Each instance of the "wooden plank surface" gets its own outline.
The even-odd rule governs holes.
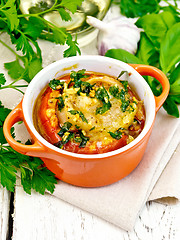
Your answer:
[[[10,194],[4,187],[3,189],[0,185],[0,240],[6,240],[8,235],[9,227],[8,222],[9,218],[10,202]]]
[[[133,232],[127,232],[93,215],[77,208],[63,201],[49,195],[42,196],[36,193],[34,193],[30,196],[24,193],[21,187],[17,187],[15,195],[15,206],[14,219],[13,240],[23,240],[21,239],[30,240],[60,240],[93,240],[97,239],[110,240],[162,240],[166,239],[171,240],[180,240],[180,204],[172,206],[168,206],[153,202],[147,203],[142,211],[141,214],[137,221]]]

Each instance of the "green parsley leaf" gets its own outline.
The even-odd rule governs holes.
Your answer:
[[[98,107],[96,110],[96,114],[101,114],[101,115],[108,111],[110,109],[111,105],[111,103],[109,102],[107,103],[103,103],[103,106],[102,107]]]
[[[79,135],[81,139],[81,141],[79,147],[80,148],[84,148],[89,140],[89,137],[85,136],[82,131],[79,131]]]
[[[51,80],[49,83],[49,87],[53,89],[53,90],[57,90],[57,87],[61,87],[62,90],[64,86],[64,81],[59,80],[55,79]]]
[[[78,44],[76,39],[74,40],[72,40],[72,36],[69,34],[68,33],[66,43],[69,47],[69,48],[65,50],[63,56],[65,57],[76,56],[78,52],[79,56],[81,53],[81,52],[78,46]]]
[[[9,76],[14,79],[19,79],[20,76],[22,76],[22,79],[25,74],[25,68],[22,67],[18,59],[17,60],[10,62],[4,63],[4,66],[8,71]]]
[[[17,152],[9,146],[8,146],[5,138],[3,134],[3,124],[7,116],[11,110],[3,106],[0,101],[0,182],[2,186],[7,188],[8,191],[14,192],[16,180],[16,173],[19,168],[21,175],[21,182],[25,192],[31,195],[31,187],[43,195],[46,189],[52,193],[54,189],[56,181],[54,174],[47,169],[43,167],[42,168],[43,162],[41,159],[33,157],[26,156],[21,154]],[[14,138],[14,128],[12,128],[11,133]],[[42,172],[42,176],[38,176],[41,174]]]
[[[57,99],[59,100],[58,103],[58,110],[61,111],[64,107],[65,106],[64,101],[62,96],[61,96]]]
[[[119,99],[121,99],[121,95],[122,95],[120,91],[119,92],[119,87],[115,86],[111,86],[109,89],[110,94],[116,98]]]
[[[125,97],[126,95],[126,91],[123,89],[122,88],[120,92],[119,89],[119,88],[115,86],[111,86],[109,89],[110,94],[114,97],[121,100],[122,103],[121,106],[122,111],[125,112],[128,107],[130,103],[128,99],[127,101]]]
[[[22,155],[13,150],[11,147],[1,145],[0,156],[0,178],[2,186],[8,188],[6,189],[13,192],[15,187],[16,179],[16,175],[17,169],[19,169],[21,174],[21,181],[23,188],[24,189],[26,193],[31,194],[31,188],[35,189],[38,193],[44,194],[46,189],[52,193],[57,182],[53,173],[46,168],[42,167],[43,163],[41,159],[37,158],[30,157]]]
[[[105,88],[103,87],[105,86],[98,88],[95,93],[95,96],[98,100],[102,101],[103,105],[102,107],[98,107],[96,110],[96,114],[103,114],[110,109],[111,105],[110,101],[109,100],[109,95]]]
[[[71,19],[71,18],[70,14],[66,11],[64,10],[66,9],[61,8],[59,9],[58,10],[58,11],[62,19],[62,20],[66,21],[70,21]]]
[[[20,166],[21,176],[21,183],[25,192],[29,194],[31,194],[32,183],[31,178],[32,180],[32,174],[33,174],[31,170],[26,167],[22,166]]]
[[[99,100],[100,100],[105,103],[106,102],[109,100],[109,96],[108,93],[104,87],[105,86],[98,88],[95,93],[95,97]]]
[[[82,121],[88,123],[88,122],[84,115],[81,111],[75,110],[69,110],[68,113],[69,111],[72,115],[76,115],[77,114],[81,117]]]
[[[32,55],[34,55],[34,51],[25,34],[24,33],[20,33],[22,34],[16,39],[14,43],[16,44],[16,50],[18,51],[22,50],[23,54],[24,54],[28,57],[26,58],[31,58]]]
[[[42,60],[39,58],[34,58],[30,61],[29,62],[26,68],[27,68],[27,70],[28,78],[26,78],[27,82],[30,82],[34,77],[42,68]]]
[[[108,132],[111,136],[113,138],[118,140],[122,138],[122,133],[119,129],[114,132],[114,133],[110,131]]]
[[[0,127],[2,127],[5,120],[7,116],[11,111],[10,109],[6,108],[3,106],[1,100],[0,102]]]
[[[50,35],[53,35],[53,42],[55,42],[57,44],[64,45],[66,41],[67,37],[67,34],[65,28],[52,28],[52,33],[54,33]]]
[[[78,80],[82,80],[80,79],[85,78],[88,76],[86,75],[85,74],[86,69],[85,71],[85,69],[81,69],[81,70],[76,71],[78,72],[74,71],[71,71],[70,76],[71,80],[75,82],[74,87],[77,88],[75,87],[80,87],[81,83],[82,82]]]
[[[14,192],[15,185],[16,181],[16,172],[17,172],[15,168],[12,166],[7,165],[4,160],[7,160],[3,157],[5,156],[0,152],[0,182],[4,188],[5,186],[6,188],[6,189],[12,192]]]
[[[6,83],[6,81],[5,77],[3,73],[0,73],[0,87]]]
[[[45,194],[46,189],[51,193],[53,193],[55,188],[55,183],[56,185],[57,181],[55,178],[53,173],[46,168],[36,168],[38,169],[34,169],[34,173],[32,177],[32,188],[37,192],[38,192],[43,195]]]
[[[77,6],[80,6],[83,0],[62,0],[60,4],[62,6],[69,10],[73,13],[75,13],[77,9]]]
[[[0,6],[0,13],[4,14],[7,19],[8,24],[10,31],[12,31],[17,28],[19,24],[19,20],[17,15],[16,4],[15,6],[16,1],[14,0],[8,0],[3,7],[3,2]]]
[[[61,129],[58,133],[58,135],[62,137],[63,136],[65,132],[69,131],[70,127],[71,129],[72,124],[69,122],[65,122],[61,128]]]
[[[45,27],[45,25],[39,18],[31,16],[28,20],[23,18],[20,23],[22,25],[21,28],[21,29],[26,36],[31,38],[31,39],[35,41],[38,38]]]
[[[80,88],[78,92],[77,93],[79,96],[81,91],[83,94],[84,92],[88,96],[94,85],[90,84],[89,82],[83,81],[80,79],[89,77],[89,75],[86,75],[85,72],[87,70],[83,69],[76,72],[74,71],[71,72],[70,76],[71,80],[69,84],[74,83],[73,87],[76,88]]]

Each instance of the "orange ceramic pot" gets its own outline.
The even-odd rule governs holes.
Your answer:
[[[26,155],[40,157],[48,169],[55,173],[57,178],[61,179],[63,181],[77,186],[88,187],[96,187],[111,184],[123,178],[132,172],[137,166],[141,160],[145,151],[153,126],[156,114],[168,95],[169,89],[169,81],[161,71],[154,67],[143,65],[129,65],[120,61],[106,57],[100,56],[79,56],[60,60],[51,64],[38,73],[31,82],[27,89],[23,99],[15,109],[7,117],[4,124],[4,134],[10,146],[19,152]],[[111,75],[117,77],[121,71],[127,71],[129,74],[124,74],[130,85],[144,102],[146,117],[145,125],[143,130],[137,138],[127,145],[119,149],[107,153],[97,154],[79,154],[65,151],[56,147],[45,140],[36,130],[33,124],[33,109],[37,97],[43,88],[47,85],[50,80],[63,74],[69,73],[71,71],[76,70],[85,69],[89,71],[99,72]],[[24,121],[25,124],[32,138],[33,145],[25,145],[18,142],[13,139],[10,131],[12,126],[19,121]],[[141,75],[148,75],[156,78],[161,83],[163,90],[161,95],[157,97],[154,96],[149,86]]]

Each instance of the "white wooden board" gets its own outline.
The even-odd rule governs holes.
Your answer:
[[[175,240],[180,240],[180,204],[172,206],[167,206],[156,203],[147,203],[144,208],[140,216],[137,220],[134,231],[130,232],[127,232],[93,215],[79,209],[63,201],[49,195],[42,196],[36,193],[34,193],[30,196],[24,193],[21,187],[17,187],[15,197],[15,208],[14,219],[13,240],[40,240],[94,240],[98,239],[109,240],[162,240],[166,239]]]
[[[8,226],[10,203],[10,193],[5,189],[0,186],[0,240],[6,240],[7,234],[8,236],[8,232],[9,226]]]

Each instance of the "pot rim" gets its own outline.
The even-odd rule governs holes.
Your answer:
[[[55,62],[42,69],[32,80],[26,90],[22,103],[22,107],[23,111],[24,119],[30,130],[39,142],[49,149],[61,154],[64,155],[80,159],[97,159],[110,157],[115,155],[120,154],[132,149],[136,146],[139,145],[144,138],[148,133],[152,126],[153,125],[156,113],[155,107],[156,105],[154,96],[149,86],[143,77],[132,67],[126,63],[118,60],[107,57],[94,55],[88,55],[86,56],[76,56],[62,59]],[[125,146],[116,150],[111,151],[106,153],[94,154],[81,154],[69,152],[58,148],[44,139],[38,132],[35,128],[31,116],[30,111],[28,107],[30,101],[32,105],[32,94],[36,89],[36,84],[39,79],[43,79],[44,75],[52,71],[52,69],[56,69],[56,74],[62,69],[61,65],[71,63],[71,67],[79,62],[79,61],[83,62],[84,61],[105,62],[111,65],[115,65],[125,69],[127,71],[133,75],[138,79],[140,85],[141,83],[144,87],[150,100],[150,104],[151,108],[148,114],[148,119],[146,115],[145,125],[141,133],[131,142]],[[41,91],[44,88],[42,87]],[[41,92],[39,91],[38,95]],[[74,69],[69,69],[72,70]],[[43,85],[43,80],[42,83]],[[147,111],[146,112],[147,115]]]

